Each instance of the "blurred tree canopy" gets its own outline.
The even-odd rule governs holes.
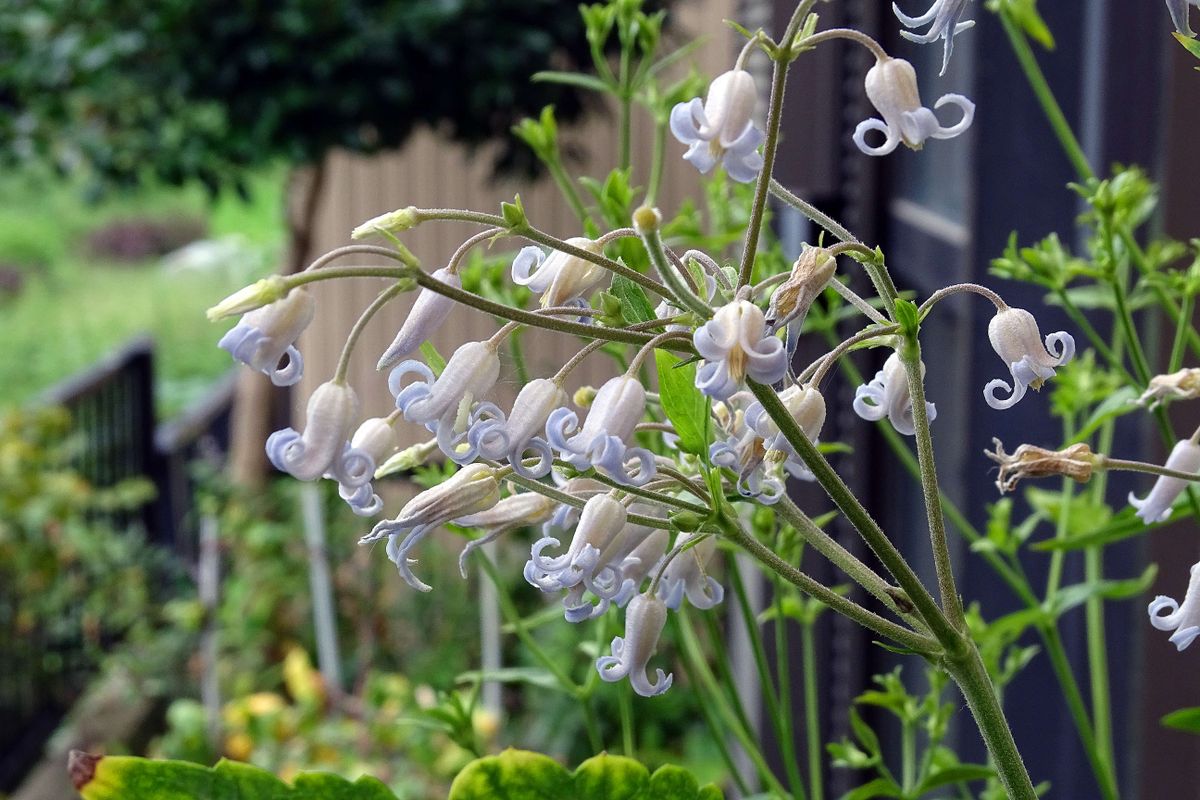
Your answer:
[[[153,0],[9,0],[0,19],[0,162],[42,158],[65,170],[85,169],[98,185],[132,186],[151,179],[175,185],[197,179],[214,192],[229,186],[241,190],[246,168],[281,160],[293,165],[315,165],[335,146],[364,153],[400,146],[415,127],[425,123],[470,146],[506,136],[512,124],[552,103],[560,120],[578,117],[582,104],[575,88],[528,80],[538,70],[572,68],[590,58],[578,7],[560,0]],[[499,167],[529,166],[522,148],[508,144],[497,157]]]

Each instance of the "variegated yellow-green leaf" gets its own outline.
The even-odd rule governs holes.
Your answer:
[[[629,758],[602,754],[585,761],[572,773],[548,757],[524,751],[508,750],[502,754],[478,759],[466,767],[454,781],[448,800],[621,800],[721,800],[722,792],[712,785],[700,787],[696,778],[680,767],[663,766],[652,774],[641,764]]]
[[[160,760],[121,756],[96,756],[73,750],[69,762],[69,772],[73,783],[84,800],[257,800],[396,800],[395,796],[382,782],[366,776],[352,782],[338,776],[322,773],[300,774],[291,785],[260,769],[239,762],[223,761],[210,768],[188,762]]]

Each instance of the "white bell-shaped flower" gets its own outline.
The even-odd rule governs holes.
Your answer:
[[[1149,604],[1148,611],[1151,623],[1157,630],[1174,632],[1168,640],[1181,651],[1190,645],[1200,634],[1200,562],[1191,567],[1189,583],[1182,606],[1171,598],[1159,595]]]
[[[685,597],[696,609],[707,610],[722,602],[724,594],[723,586],[707,573],[707,567],[716,551],[716,538],[708,534],[696,544],[679,553],[668,563],[659,580],[657,596],[672,610],[679,610]],[[699,534],[683,532],[676,538],[675,547],[680,547]]]
[[[592,497],[585,503],[572,540],[566,552],[556,557],[547,557],[542,554],[547,548],[560,546],[560,540],[552,536],[543,537],[533,544],[530,558],[525,565],[524,576],[530,584],[546,592],[552,592],[573,587],[594,574],[599,565],[600,555],[621,532],[627,522],[627,509],[609,493]]]
[[[693,343],[703,360],[696,371],[696,386],[704,394],[719,400],[725,400],[738,391],[747,376],[760,383],[772,384],[781,380],[786,373],[789,361],[783,342],[769,333],[762,310],[750,301],[736,300],[718,309],[714,317],[694,332]]]
[[[910,41],[921,44],[930,44],[940,39],[944,40],[943,62],[940,74],[944,75],[953,50],[953,37],[974,26],[974,20],[962,20],[971,0],[935,0],[929,9],[922,15],[915,17],[908,16],[901,11],[897,3],[893,3],[893,11],[901,23],[909,29],[929,25],[925,33],[918,34],[905,30],[900,31],[900,35]]]
[[[753,125],[752,117],[757,100],[757,90],[752,76],[746,70],[734,69],[720,75],[709,85],[706,102],[697,98],[675,105],[670,115],[670,130],[677,140],[690,147],[683,157],[704,174],[709,173],[719,161],[732,180],[744,183],[754,181],[763,165],[763,156],[756,150],[764,140],[764,134]]]
[[[642,485],[655,475],[654,455],[644,448],[630,447],[626,445],[645,413],[646,401],[645,389],[636,378],[623,374],[608,381],[599,389],[581,428],[576,413],[564,407],[551,412],[546,424],[547,440],[563,459],[579,470],[595,468],[612,479],[628,485]],[[637,463],[631,468],[630,461]]]
[[[857,388],[853,405],[854,411],[862,418],[869,421],[877,421],[887,417],[897,432],[910,436],[915,434],[915,427],[910,390],[906,372],[898,354],[894,352],[885,362],[883,367],[870,382]],[[931,422],[936,418],[936,406],[931,402],[926,402],[927,419]],[[925,375],[925,364],[921,362],[921,375]]]
[[[339,481],[339,495],[348,503],[354,513],[360,516],[371,516],[379,512],[383,505],[382,498],[374,492],[371,480],[378,465],[382,464],[399,449],[396,434],[389,421],[384,418],[372,418],[363,422],[355,432],[343,457],[341,468],[336,474],[329,472],[326,476]]]
[[[266,375],[276,386],[292,386],[301,379],[303,372],[303,358],[294,344],[313,319],[316,302],[308,291],[301,287],[292,290],[284,297],[270,304],[246,313],[238,323],[220,339],[218,346],[226,350],[237,360]],[[280,361],[286,356],[286,363],[280,368]]]
[[[1182,35],[1188,37],[1193,37],[1196,35],[1190,27],[1189,14],[1189,5],[1200,7],[1200,0],[1166,0],[1166,4],[1168,8],[1174,26],[1177,32]]]
[[[1139,499],[1131,492],[1128,497],[1128,501],[1137,511],[1137,516],[1147,524],[1165,521],[1170,517],[1174,502],[1190,483],[1182,479],[1164,476],[1160,476],[1145,499]],[[1166,468],[1187,473],[1200,473],[1200,445],[1191,440],[1181,440],[1173,448],[1166,462]]]
[[[884,119],[871,118],[859,123],[852,138],[863,154],[881,156],[892,152],[902,143],[914,150],[920,150],[927,139],[948,139],[959,135],[969,128],[973,120],[975,106],[969,99],[957,94],[944,94],[934,105],[935,110],[947,104],[957,105],[963,113],[959,122],[949,127],[942,127],[932,110],[921,105],[915,70],[910,63],[902,59],[887,58],[879,60],[868,72],[865,81],[866,95]],[[868,146],[865,136],[872,131],[882,132],[887,137],[883,143],[875,147]]]
[[[468,463],[477,457],[483,438],[497,419],[503,419],[503,414],[494,404],[479,401],[494,385],[499,375],[500,364],[496,346],[489,341],[466,343],[458,348],[447,363],[441,375],[435,379],[431,370],[422,362],[411,360],[402,362],[389,375],[389,388],[396,399],[396,405],[406,420],[422,424],[437,436],[439,448],[449,457],[459,463]],[[422,379],[403,386],[404,378],[413,373]]]
[[[447,522],[484,511],[496,505],[500,501],[499,484],[492,469],[484,464],[472,464],[461,469],[445,481],[420,493],[407,503],[396,518],[379,522],[371,532],[361,538],[359,544],[367,544],[386,538],[388,558],[396,564],[401,576],[410,586],[424,592],[430,591],[431,587],[421,581],[412,573],[410,565],[417,562],[407,556],[428,532]]]
[[[1055,369],[1070,361],[1075,352],[1075,341],[1068,333],[1061,331],[1045,336],[1044,346],[1036,320],[1031,313],[1023,309],[1006,307],[996,313],[989,324],[988,333],[993,348],[1010,370],[1013,380],[1013,386],[1000,379],[991,380],[984,388],[985,402],[994,409],[1002,410],[1012,407],[1025,395],[1027,388],[1040,389],[1044,382],[1055,376]],[[997,398],[995,392],[1000,389],[1010,392],[1008,398]]]
[[[377,366],[379,370],[387,369],[419,350],[422,344],[433,336],[440,327],[454,306],[455,301],[450,298],[429,289],[422,288],[409,313],[393,341],[380,358]],[[432,272],[432,277],[443,283],[456,288],[461,288],[462,284],[461,277],[456,273],[451,273],[446,267]]]
[[[627,560],[635,548],[651,535],[653,528],[627,521],[618,533],[609,539],[600,552],[594,567],[582,577],[581,582],[570,588],[563,600],[565,618],[571,622],[579,622],[601,616],[625,589],[626,579],[625,569]],[[656,508],[647,504],[637,503],[629,507],[630,512],[644,516],[656,516]],[[588,593],[598,599],[594,604],[586,597]]]
[[[611,644],[612,656],[603,656],[597,659],[596,666],[600,677],[607,682],[616,682],[628,676],[632,689],[641,696],[650,697],[661,694],[669,689],[673,680],[673,675],[664,673],[661,668],[656,670],[656,681],[651,684],[647,672],[648,662],[654,654],[666,620],[667,610],[662,601],[648,594],[635,596],[626,609],[625,637],[615,637]]]
[[[346,384],[332,381],[320,385],[309,398],[306,410],[306,426],[302,434],[290,428],[271,433],[266,443],[266,451],[269,459],[276,468],[300,480],[314,480],[327,473],[337,473],[348,444],[347,440],[358,413],[358,401],[354,390]]]
[[[511,275],[514,282],[540,294],[540,303],[543,308],[576,304],[582,306],[587,304],[587,299],[606,277],[608,272],[602,267],[588,260],[555,250],[548,257],[539,247],[529,246],[519,251],[511,266]],[[569,244],[597,255],[601,253],[602,247],[599,242],[581,237],[574,237],[565,241]]]
[[[778,397],[795,421],[811,442],[817,443],[826,418],[826,406],[823,396],[813,384],[803,385],[796,384],[788,387],[779,393]],[[764,447],[768,450],[779,450],[795,456],[795,451],[761,404],[756,401],[746,410],[746,423],[764,442]]]
[[[490,509],[451,520],[453,524],[469,528],[479,528],[484,531],[484,535],[469,542],[461,552],[459,560],[460,573],[466,578],[466,562],[472,552],[507,533],[524,528],[542,524],[550,518],[555,509],[555,501],[537,492],[523,492],[504,498]]]
[[[566,403],[568,398],[560,384],[551,379],[540,378],[527,383],[517,395],[509,417],[493,420],[479,431],[479,453],[485,458],[496,460],[508,460],[518,474],[531,479],[541,478],[550,472],[553,461],[553,450],[543,436],[546,424],[552,412]],[[539,458],[538,463],[529,468],[522,461],[530,454]]]

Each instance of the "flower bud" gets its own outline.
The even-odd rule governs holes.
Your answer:
[[[419,293],[408,316],[391,344],[379,359],[377,369],[387,369],[418,350],[423,343],[432,337],[440,327],[454,306],[454,300],[424,287]],[[448,269],[442,268],[432,273],[432,277],[439,281],[455,288],[461,288],[462,284],[461,277],[456,273],[450,273]]]
[[[351,234],[351,238],[356,240],[382,233],[399,233],[415,227],[422,221],[418,210],[414,205],[373,217],[354,228]]]
[[[272,303],[284,297],[288,292],[287,282],[283,276],[272,275],[243,288],[234,293],[207,310],[206,315],[210,321],[248,312]]]

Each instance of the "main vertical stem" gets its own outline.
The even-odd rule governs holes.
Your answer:
[[[778,143],[787,72],[789,63],[783,55],[776,57],[773,69],[770,102],[766,124],[767,128],[763,154],[763,164],[758,179],[739,270],[739,287],[750,282],[765,211],[772,172]]]
[[[1002,708],[984,664],[974,643],[965,639],[966,652],[957,658],[946,663],[946,668],[958,685],[966,700],[994,763],[1001,781],[1010,800],[1035,800],[1037,796],[1011,733]]]

